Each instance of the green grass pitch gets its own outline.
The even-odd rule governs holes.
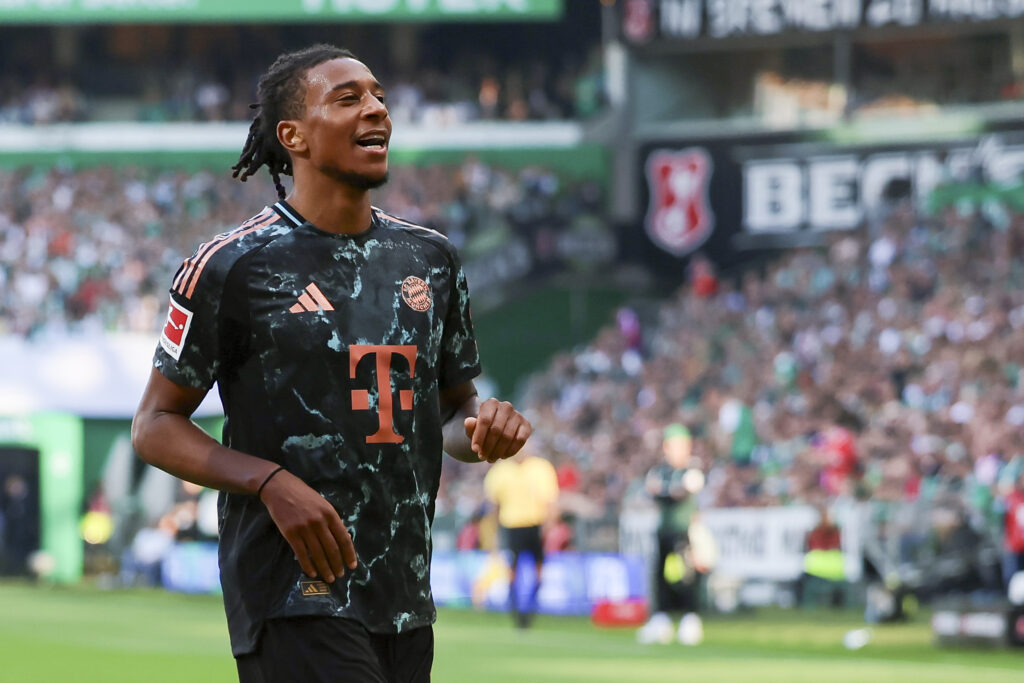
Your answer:
[[[995,682],[1024,682],[1024,651],[943,650],[933,647],[926,618],[907,624],[874,627],[872,641],[863,649],[848,652],[840,643],[846,630],[865,626],[854,612],[764,610],[750,615],[706,618],[706,641],[696,648],[677,645],[637,645],[634,629],[597,629],[584,618],[540,617],[530,631],[515,631],[506,615],[442,609],[436,629],[435,682],[537,683],[563,681],[634,683],[675,681],[820,683]],[[87,586],[43,588],[8,582],[0,585],[0,680],[4,683],[70,682],[77,683],[126,683],[229,682],[236,681],[220,599],[215,596],[186,596],[150,590],[104,591]]]

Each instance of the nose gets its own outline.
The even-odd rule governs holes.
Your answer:
[[[371,118],[383,118],[388,116],[388,110],[386,104],[377,97],[371,94],[368,98],[368,103],[366,107],[364,107],[364,116]]]

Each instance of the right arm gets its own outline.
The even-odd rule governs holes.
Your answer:
[[[221,445],[189,419],[206,395],[206,391],[176,384],[153,369],[132,423],[132,446],[144,461],[175,476],[204,486],[238,494],[255,495],[260,486],[277,467],[277,463],[240,452]],[[352,540],[334,507],[317,492],[286,470],[274,474],[259,495],[274,522],[291,547],[303,571],[310,576],[318,576],[329,582],[344,574],[344,567],[355,569],[356,555]]]

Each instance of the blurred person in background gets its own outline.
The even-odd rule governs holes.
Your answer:
[[[1004,545],[1003,582],[1008,586],[1011,578],[1018,572],[1024,571],[1024,472],[1017,476],[1013,489],[1006,498],[1005,504],[1006,508],[1004,526]]]
[[[549,526],[543,537],[543,549],[545,554],[552,553],[564,552],[572,549],[574,544],[574,532],[575,516],[569,512],[563,511],[558,515],[556,520]]]
[[[705,574],[709,568],[702,563],[698,568],[697,557],[704,558],[710,554],[703,545],[698,549],[691,548],[690,527],[697,510],[697,495],[704,487],[704,475],[691,461],[693,442],[690,430],[680,423],[672,423],[663,430],[662,461],[650,469],[645,480],[646,491],[658,507],[657,554],[652,568],[651,619],[638,631],[637,638],[640,643],[671,642],[674,629],[670,613],[684,613],[675,637],[684,644],[698,644],[702,639],[702,626],[698,617],[700,583],[698,573]],[[700,534],[701,541],[705,540],[707,534]]]
[[[509,582],[509,608],[517,627],[528,628],[537,609],[537,599],[540,589],[545,552],[543,540],[544,533],[557,521],[559,488],[556,471],[551,463],[530,451],[517,460],[506,460],[498,463],[488,471],[484,481],[484,487],[488,498],[496,507],[504,544],[511,554]],[[530,556],[534,563],[536,577],[524,605],[520,602],[522,590],[519,580],[524,576],[518,567],[523,554]]]
[[[0,575],[21,575],[28,574],[28,560],[37,543],[38,513],[34,505],[27,480],[19,474],[13,473],[6,476],[0,489],[0,547]]]
[[[817,508],[819,519],[816,525],[806,534],[805,543],[804,568],[796,586],[796,604],[802,606],[816,600],[820,592],[829,596],[829,604],[833,607],[841,607],[843,600],[844,560],[841,548],[841,531],[835,523],[827,506],[819,504]]]
[[[144,460],[180,478],[221,490],[220,569],[232,646],[241,682],[337,681],[428,681],[432,664],[434,607],[429,580],[432,520],[443,450],[461,461],[494,462],[517,454],[532,430],[527,420],[507,402],[479,401],[473,381],[480,371],[465,278],[455,249],[440,235],[372,208],[369,191],[387,181],[391,125],[382,85],[351,52],[327,44],[279,56],[260,80],[257,113],[235,172],[243,180],[267,165],[280,199],[238,228],[200,246],[173,278],[168,317],[133,425],[133,446]],[[223,447],[188,419],[216,382],[226,414]],[[293,175],[293,191],[286,195],[280,175]]]
[[[481,521],[484,516],[484,512],[479,508],[474,510],[469,519],[462,525],[457,534],[455,544],[456,549],[462,551],[470,551],[480,549],[480,535]]]

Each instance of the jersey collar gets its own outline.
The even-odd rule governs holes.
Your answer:
[[[289,204],[284,199],[274,203],[272,208],[286,221],[292,225],[292,227],[297,227],[307,222],[305,218]]]
[[[285,200],[280,200],[271,206],[282,218],[294,227],[298,227],[308,222],[300,213]],[[371,223],[367,233],[374,228],[379,228],[385,223],[379,208],[371,207]]]

